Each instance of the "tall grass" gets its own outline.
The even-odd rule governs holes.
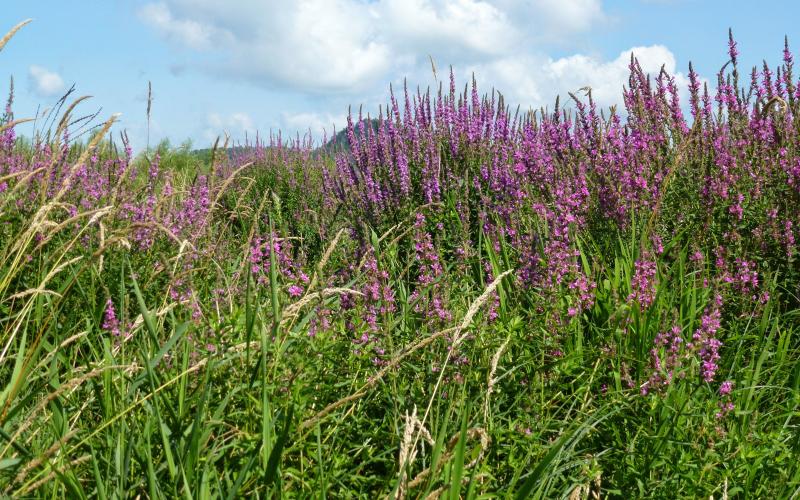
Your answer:
[[[731,74],[720,74],[716,110],[691,71],[691,125],[684,119],[671,75],[649,79],[632,60],[625,116],[598,111],[590,97],[568,110],[513,116],[496,94],[479,97],[476,87],[454,90],[395,97],[377,119],[350,120],[346,150],[315,149],[309,140],[276,137],[244,148],[215,147],[203,156],[165,144],[135,158],[126,142],[107,139],[113,118],[85,142],[70,140],[72,114],[82,99],[64,100],[64,115],[30,141],[15,137],[10,100],[0,148],[0,492],[11,497],[129,498],[348,497],[534,498],[796,496],[800,490],[800,362],[797,303],[798,100],[788,45],[779,78],[765,66],[747,90],[739,87],[734,40],[730,38]]]

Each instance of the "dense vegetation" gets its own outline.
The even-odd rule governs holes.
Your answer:
[[[436,91],[394,94],[375,119],[350,118],[346,148],[316,149],[310,140],[274,138],[226,153],[163,148],[134,157],[124,138],[110,141],[111,119],[84,142],[75,139],[74,107],[67,101],[47,132],[27,140],[16,137],[10,99],[0,135],[0,495],[84,498],[173,497],[195,498],[272,497],[490,497],[789,497],[800,492],[800,322],[798,314],[800,193],[800,94],[788,45],[779,69],[757,68],[744,86],[732,37],[729,59],[711,92],[690,68],[689,106],[682,107],[674,78],[664,72],[648,77],[633,58],[622,111],[598,110],[589,92],[551,110],[512,114],[497,92],[481,97],[474,83],[457,91],[453,77]]]

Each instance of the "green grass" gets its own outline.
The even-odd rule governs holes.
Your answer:
[[[288,147],[284,158],[272,149],[252,165],[237,165],[224,155],[165,144],[133,160],[125,176],[114,177],[122,152],[104,138],[107,130],[65,150],[64,166],[80,165],[93,152],[109,163],[110,188],[99,199],[83,205],[89,189],[54,190],[49,177],[14,178],[9,190],[0,193],[0,496],[64,498],[451,498],[796,498],[800,493],[800,329],[797,262],[771,248],[757,255],[761,289],[770,299],[752,300],[719,281],[711,256],[722,235],[736,224],[721,207],[704,221],[694,176],[708,166],[687,161],[665,191],[661,213],[634,214],[624,230],[590,213],[591,223],[569,243],[573,264],[596,285],[593,304],[570,314],[578,300],[567,282],[547,287],[521,284],[519,248],[485,228],[480,216],[485,194],[469,184],[486,150],[443,159],[464,182],[433,205],[407,200],[400,209],[368,219],[356,205],[331,203],[319,187],[332,166],[328,157]],[[715,291],[722,295],[720,368],[713,383],[704,381],[696,347],[686,346],[715,306]],[[670,384],[652,388],[654,339],[675,326],[685,340]],[[649,255],[655,262],[657,284],[652,305],[644,308],[634,299],[636,262]],[[185,227],[148,224],[202,199],[205,187],[211,208]],[[515,222],[531,234],[550,237],[549,222],[531,208],[522,207]],[[441,273],[423,283],[419,245],[429,236]],[[253,271],[251,248],[259,237],[266,248],[282,245]],[[433,296],[441,298],[451,317],[426,316],[422,310]],[[116,337],[104,323],[108,299],[114,303],[122,334]],[[19,140],[13,148],[27,159],[37,158],[42,146]],[[765,207],[758,206],[741,224],[743,235],[757,226]],[[152,201],[152,213],[144,224],[130,214]],[[373,285],[394,293],[394,309],[385,296],[370,298]],[[651,235],[664,237],[664,252],[654,252]],[[720,395],[720,381],[733,382],[731,395]],[[706,256],[701,262],[690,257],[700,248]],[[149,172],[157,152],[161,170]],[[742,240],[741,256],[754,255]],[[727,402],[734,410],[717,417]],[[377,342],[361,344],[364,334]],[[301,281],[302,293],[290,292]]]
[[[154,263],[180,268],[181,250],[170,245],[146,254],[115,245],[90,254],[75,244],[76,236],[58,234],[27,263],[12,256],[34,249],[24,232],[3,245],[4,304],[2,369],[0,475],[4,493],[12,496],[232,498],[242,496],[372,497],[399,491],[411,496],[551,498],[573,493],[652,497],[792,494],[799,487],[798,392],[797,311],[779,311],[781,287],[771,282],[772,299],[749,315],[726,320],[725,378],[735,380],[734,413],[718,422],[716,387],[697,382],[697,366],[686,365],[688,376],[659,394],[645,397],[625,380],[642,381],[653,337],[672,320],[691,332],[711,298],[702,286],[703,268],[688,271],[688,241],[677,239],[658,264],[659,285],[654,306],[643,312],[625,306],[637,240],[620,241],[612,259],[594,263],[599,285],[595,306],[566,325],[563,356],[552,357],[547,337],[548,320],[528,310],[532,300],[510,277],[501,282],[499,319],[490,323],[481,311],[465,328],[471,337],[459,347],[471,362],[455,366],[443,336],[408,354],[409,347],[459,323],[482,290],[479,284],[449,269],[453,320],[434,329],[406,306],[380,319],[388,359],[403,358],[383,372],[353,348],[344,310],[329,330],[309,338],[308,327],[320,300],[335,308],[339,297],[333,293],[294,310],[274,271],[263,286],[247,278],[241,295],[230,294],[219,307],[210,305],[212,284],[195,281],[196,293],[203,293],[203,320],[193,321],[186,307],[171,301]],[[410,234],[397,239],[372,237],[376,253],[402,303],[411,284],[407,264]],[[102,329],[103,300],[108,292],[135,323],[126,340],[118,343]],[[245,254],[230,253],[226,262],[199,260],[189,272],[214,281],[241,267]],[[354,244],[345,235],[333,250],[328,267],[347,260]],[[397,470],[406,426],[412,425],[413,459]],[[23,277],[30,283],[46,283],[48,291],[11,298]],[[218,225],[206,236],[208,244],[221,236],[240,239],[246,231]],[[505,256],[486,245],[495,275],[508,268]],[[486,395],[492,358],[503,344],[492,394]],[[274,202],[263,205],[270,221],[285,218]],[[329,270],[309,263],[324,283]],[[346,286],[357,289],[363,277],[356,273]],[[405,418],[417,406],[419,425]],[[201,339],[212,339],[217,349],[208,351]],[[85,231],[92,230],[86,216],[79,221]],[[345,401],[326,414],[323,407]],[[55,276],[47,275],[66,262]]]

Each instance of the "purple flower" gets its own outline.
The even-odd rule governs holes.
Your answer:
[[[737,48],[737,45],[733,37],[732,30],[729,29],[729,40],[728,44],[729,50],[729,55],[730,59],[734,65],[736,65],[739,52]]]
[[[655,300],[657,284],[656,278],[657,266],[655,261],[645,260],[637,260],[634,265],[634,273],[631,282],[631,292],[628,297],[628,302],[636,302],[644,309],[649,308]]]
[[[715,305],[706,311],[701,318],[701,325],[694,333],[692,339],[692,347],[696,350],[699,357],[700,363],[701,376],[705,382],[712,382],[719,367],[717,363],[720,359],[719,350],[723,344],[716,336],[721,326],[720,319],[721,317],[719,307],[716,303]],[[721,297],[717,296],[716,300],[721,302]]]
[[[104,314],[104,320],[102,326],[104,330],[112,334],[113,336],[118,337],[121,335],[120,324],[117,318],[115,309],[112,301],[109,297],[106,302],[106,306]]]

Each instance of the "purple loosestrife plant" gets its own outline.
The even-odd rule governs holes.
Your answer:
[[[109,297],[106,302],[103,318],[102,328],[113,336],[116,337],[120,337],[122,333],[113,302]]]
[[[719,351],[723,344],[718,338],[721,325],[721,314],[720,309],[722,305],[722,297],[719,295],[715,295],[714,304],[708,307],[700,319],[700,325],[694,333],[689,347],[696,353],[700,364],[700,375],[704,382],[712,382],[719,368],[718,363],[720,356]]]
[[[250,271],[255,277],[258,284],[269,286],[270,281],[271,253],[275,253],[278,275],[286,285],[285,290],[290,297],[297,298],[305,293],[305,288],[311,280],[298,263],[293,260],[291,240],[279,237],[273,233],[272,237],[256,237],[250,246],[249,257]],[[269,244],[272,239],[272,245]]]
[[[409,301],[416,304],[414,308],[415,312],[420,313],[425,320],[437,323],[445,322],[452,319],[452,313],[447,309],[445,299],[443,295],[444,286],[441,282],[444,272],[440,257],[434,246],[432,237],[426,230],[426,217],[421,213],[417,213],[414,225],[416,233],[414,248],[415,258],[418,268],[416,287],[410,296]]]
[[[654,340],[654,344],[650,352],[652,373],[648,380],[641,386],[641,391],[644,396],[653,391],[659,391],[672,384],[675,378],[684,376],[682,361],[684,352],[684,342],[680,327],[676,325],[669,330],[658,334]]]
[[[636,302],[640,308],[644,310],[649,308],[653,303],[655,299],[657,287],[657,265],[655,261],[650,259],[648,255],[644,255],[642,259],[636,261],[634,265],[634,270],[631,282],[631,292],[628,298],[628,302]]]

